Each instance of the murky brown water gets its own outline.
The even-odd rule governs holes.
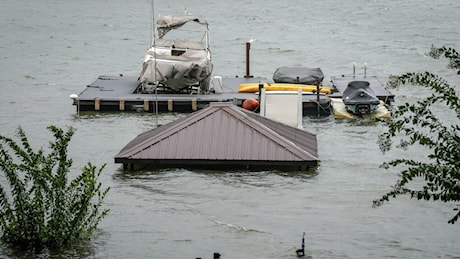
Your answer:
[[[99,75],[137,75],[141,68],[141,60],[150,41],[150,1],[95,1],[5,0],[0,3],[0,19],[2,26],[0,33],[0,133],[12,137],[20,124],[37,147],[46,146],[51,137],[45,127],[52,124],[77,128],[70,149],[76,173],[88,160],[97,165],[108,164],[101,179],[103,184],[112,187],[105,204],[111,211],[90,243],[60,252],[19,252],[0,247],[0,257],[145,258],[211,258],[214,251],[221,253],[223,258],[292,258],[300,245],[302,233],[306,231],[306,255],[315,258],[443,258],[460,257],[459,225],[448,225],[447,221],[453,214],[453,204],[429,203],[401,198],[379,208],[372,208],[372,201],[387,191],[395,180],[397,171],[378,168],[382,161],[409,154],[396,150],[382,156],[376,143],[378,134],[384,130],[385,122],[336,121],[331,117],[304,117],[304,128],[317,134],[321,164],[315,173],[309,175],[276,171],[260,172],[220,172],[177,169],[124,173],[113,162],[113,156],[136,135],[155,127],[154,115],[130,113],[87,113],[76,119],[69,95],[81,91]],[[417,70],[426,70],[446,75],[445,61],[437,61],[425,56],[431,45],[449,45],[459,50],[460,4],[456,1],[281,1],[171,1],[155,1],[155,14],[182,14],[185,7],[189,13],[209,20],[215,69],[215,75],[230,76],[245,74],[244,45],[247,40],[255,38],[251,51],[252,74],[270,79],[277,66],[296,65],[322,68],[328,80],[332,75],[351,74],[353,62],[357,62],[359,73],[365,61],[368,65],[368,72],[385,80],[388,75]],[[395,91],[397,103],[412,101],[424,92],[414,86]],[[186,115],[182,114],[160,114],[159,123],[165,123]],[[424,151],[410,151],[410,155],[420,159]],[[458,85],[458,76],[447,76]]]

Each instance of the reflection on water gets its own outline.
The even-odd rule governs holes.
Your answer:
[[[229,186],[239,186],[243,185],[248,186],[270,188],[284,188],[294,187],[300,183],[305,182],[310,182],[318,173],[317,168],[306,171],[301,171],[283,172],[278,170],[268,171],[230,171],[200,170],[196,169],[192,170],[182,169],[159,169],[154,171],[150,170],[126,171],[120,169],[113,176],[114,180],[121,182],[129,183],[137,187],[142,187],[147,190],[147,184],[170,183],[179,180],[183,181],[184,178],[195,178],[208,181],[211,183],[222,183]],[[158,192],[159,190],[154,190]]]

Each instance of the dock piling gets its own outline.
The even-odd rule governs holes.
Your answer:
[[[191,103],[192,111],[197,111],[197,99],[195,98],[191,100]]]
[[[125,109],[125,102],[123,98],[122,97],[119,101],[119,109],[120,111],[124,111]]]
[[[97,96],[95,99],[94,107],[95,111],[99,111],[100,109],[100,100]]]
[[[168,112],[172,112],[173,110],[173,100],[172,99],[168,99],[168,103],[167,104],[168,108]]]
[[[144,99],[144,111],[147,112],[149,111],[149,100],[148,99]]]

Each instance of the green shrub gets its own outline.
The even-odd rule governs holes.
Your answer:
[[[55,141],[50,143],[50,151],[47,155],[43,149],[35,151],[31,147],[24,131],[19,127],[18,132],[19,143],[9,138],[0,135],[0,239],[5,244],[38,248],[48,247],[53,248],[59,247],[84,240],[89,240],[101,219],[108,213],[108,209],[101,209],[102,202],[110,188],[102,190],[101,185],[97,180],[105,166],[105,164],[99,169],[89,163],[82,169],[82,173],[72,180],[68,180],[72,160],[67,157],[67,147],[75,131],[70,127],[66,132],[54,126],[47,127],[54,135]]]

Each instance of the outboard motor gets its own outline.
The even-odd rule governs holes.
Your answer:
[[[348,85],[343,94],[342,100],[346,107],[349,112],[357,115],[370,114],[375,111],[380,103],[379,99],[375,96],[374,91],[369,87],[370,83],[367,81],[351,81]]]

